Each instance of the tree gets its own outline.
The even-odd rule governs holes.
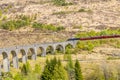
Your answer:
[[[51,71],[50,73],[51,69],[50,71],[51,62],[47,59],[46,61],[46,65],[43,72],[41,76],[41,80],[51,80]]]
[[[62,65],[60,66],[57,64],[55,67],[54,71],[53,72],[53,76],[52,80],[57,80],[55,79],[62,80],[68,80],[68,76],[66,71]]]
[[[78,60],[76,60],[75,65],[75,80],[83,80],[83,78],[80,65]]]
[[[73,62],[71,56],[71,54],[67,54],[67,60],[68,60],[66,68],[67,72],[68,72],[69,80],[73,80],[74,76],[74,69]]]
[[[55,79],[62,80],[68,80],[68,77],[66,72],[64,68],[65,67],[62,67],[61,61],[56,59],[56,58],[55,56],[53,60],[52,58],[49,62],[47,59],[46,64],[46,65],[42,74],[41,79],[42,80],[57,80]]]

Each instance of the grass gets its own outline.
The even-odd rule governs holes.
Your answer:
[[[120,57],[113,57],[111,56],[106,59],[108,60],[120,60]]]

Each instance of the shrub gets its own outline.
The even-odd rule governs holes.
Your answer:
[[[10,20],[3,23],[1,25],[2,28],[8,30],[13,30],[18,29],[25,26],[30,25],[31,20],[30,19],[29,17],[25,16],[23,17],[19,18],[21,19],[14,20]]]
[[[65,6],[66,5],[65,0],[52,0],[54,4],[54,5],[61,6]]]
[[[2,80],[12,80],[13,79],[13,75],[9,72],[4,72],[6,73],[2,73]]]
[[[79,9],[78,12],[86,12],[86,10],[84,9]]]
[[[83,78],[80,65],[78,60],[76,60],[75,65],[75,80],[83,80]]]
[[[23,80],[23,75],[22,77],[21,73],[17,73],[14,78],[14,80]]]
[[[40,30],[45,30],[58,31],[64,30],[64,27],[60,26],[60,27],[55,26],[51,24],[48,25],[35,22],[34,22],[32,26],[33,28],[42,29]]]
[[[0,19],[2,16],[2,10],[0,10]]]
[[[34,73],[41,73],[41,68],[39,64],[36,64],[35,66]]]

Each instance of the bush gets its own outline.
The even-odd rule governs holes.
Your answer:
[[[22,77],[21,73],[17,73],[14,78],[14,80],[23,80],[23,75]]]
[[[39,73],[40,75],[41,72],[41,68],[39,64],[36,64],[35,66],[34,73]]]
[[[29,19],[31,18],[25,16],[23,17],[19,18],[21,19],[15,20],[10,20],[3,23],[1,25],[2,28],[8,30],[13,30],[18,29],[25,26],[30,25],[31,20]]]
[[[62,26],[58,27],[51,24],[48,25],[35,22],[34,22],[32,26],[33,28],[42,29],[40,30],[45,30],[58,31],[64,30],[64,27],[60,27]]]
[[[0,19],[2,16],[2,10],[0,10]]]
[[[54,5],[61,6],[65,6],[66,5],[65,0],[53,0]]]
[[[4,72],[6,73],[2,73],[2,80],[12,80],[13,78],[12,74],[9,72]]]

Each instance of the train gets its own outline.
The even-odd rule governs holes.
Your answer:
[[[70,38],[66,40],[68,41],[81,40],[81,41],[84,40],[89,40],[102,39],[115,38],[120,38],[120,35],[107,35],[105,36],[96,36],[92,37],[80,38]]]

